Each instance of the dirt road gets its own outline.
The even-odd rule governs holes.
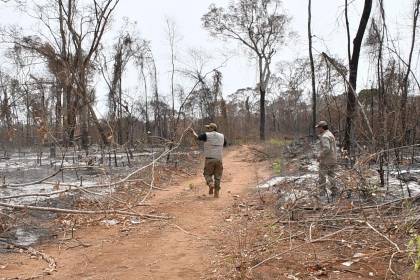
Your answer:
[[[44,245],[39,249],[54,257],[57,262],[57,271],[43,279],[207,279],[209,272],[219,269],[214,261],[216,247],[225,241],[216,229],[224,224],[223,210],[230,206],[237,197],[245,194],[260,181],[268,177],[269,171],[265,162],[256,163],[247,160],[250,156],[246,147],[240,147],[227,152],[224,159],[224,176],[222,182],[221,198],[217,199],[206,195],[207,190],[200,172],[194,177],[181,180],[177,183],[167,187],[168,191],[157,191],[149,201],[158,212],[166,213],[175,218],[169,221],[144,222],[134,226],[123,222],[115,226],[97,226],[84,228],[76,232],[76,237],[78,241],[61,246],[54,244]],[[24,253],[6,260],[2,260],[3,267],[0,271],[0,277],[17,277],[26,278],[38,275],[46,265],[42,261],[31,259]]]

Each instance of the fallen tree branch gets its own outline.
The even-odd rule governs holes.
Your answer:
[[[38,251],[31,247],[28,247],[16,244],[6,239],[2,238],[0,238],[0,242],[2,242],[19,249],[21,249],[25,251],[32,256],[35,256],[40,258],[48,263],[49,268],[45,270],[46,272],[51,273],[56,270],[56,262],[54,258],[42,252]]]
[[[23,205],[19,205],[4,203],[0,202],[0,206],[3,207],[15,209],[32,210],[52,212],[58,213],[77,214],[85,214],[89,215],[98,214],[113,214],[133,216],[137,216],[145,218],[156,219],[165,219],[167,220],[172,218],[164,216],[145,214],[138,213],[118,210],[113,209],[109,210],[100,210],[96,211],[88,210],[81,210],[67,209],[47,207],[42,207]]]
[[[197,238],[197,239],[201,240],[204,238],[202,238],[197,235],[187,231],[178,225],[173,223],[171,224],[176,227],[178,229],[185,233],[185,234],[190,235]]]
[[[152,170],[150,187],[148,191],[141,201],[140,202],[140,203],[144,203],[145,201],[148,197],[152,191],[154,187],[155,175],[155,162],[153,159],[152,164]]]
[[[267,262],[280,256],[288,253],[304,246],[309,244],[319,242],[324,240],[341,232],[348,230],[353,229],[353,227],[347,227],[342,229],[341,229],[332,233],[325,235],[319,238],[307,241],[304,243],[289,249],[281,253],[276,254],[258,263],[250,268],[249,267],[249,272]]]
[[[105,172],[106,171],[102,168],[90,166],[72,166],[70,167],[60,167],[58,170],[51,174],[47,176],[37,180],[29,182],[14,184],[4,184],[0,185],[1,188],[16,188],[39,184],[43,183],[47,180],[55,176],[61,172],[68,170],[72,170],[89,169],[94,169],[92,168],[98,169]]]
[[[51,196],[61,194],[70,191],[70,189],[66,189],[66,190],[57,191],[49,193],[33,193],[17,195],[7,196],[0,197],[0,200],[4,200],[17,198],[28,197],[49,197]]]
[[[342,214],[347,212],[351,212],[360,210],[375,209],[379,209],[381,208],[389,205],[407,201],[415,201],[418,199],[420,199],[420,193],[416,195],[411,197],[406,197],[390,201],[380,204],[375,205],[363,206],[353,208],[344,210],[337,213],[338,214]]]
[[[13,188],[24,187],[26,186],[40,184],[45,181],[55,176],[62,171],[63,171],[63,168],[60,168],[55,172],[43,178],[39,179],[35,181],[18,184],[4,184],[0,186],[3,188],[9,188],[7,187]]]
[[[260,153],[265,156],[268,157],[270,157],[270,155],[265,152],[262,151],[254,147],[248,146],[246,146],[247,148],[253,151]]]
[[[420,144],[415,144],[413,145],[409,145],[397,147],[387,149],[383,149],[375,153],[371,154],[368,156],[357,162],[356,163],[355,165],[359,165],[364,164],[372,159],[377,157],[382,154],[386,153],[403,149],[411,148],[420,147]]]
[[[390,239],[386,236],[380,232],[369,223],[370,222],[365,221],[362,223],[364,223],[375,232],[379,235],[385,239],[390,243],[396,248],[398,252],[402,252],[397,244]]]

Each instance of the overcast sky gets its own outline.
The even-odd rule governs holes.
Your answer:
[[[214,3],[218,6],[226,6],[231,0],[160,0],[144,1],[120,0],[115,15],[113,26],[114,30],[118,30],[124,16],[137,23],[140,36],[151,43],[159,74],[159,86],[162,93],[169,93],[170,50],[167,38],[165,20],[168,18],[175,22],[177,29],[177,34],[181,39],[177,44],[176,48],[178,60],[177,67],[185,67],[191,49],[200,49],[206,52],[214,58],[208,65],[209,71],[220,64],[227,56],[232,57],[221,70],[223,77],[223,85],[224,95],[228,95],[237,89],[256,85],[256,73],[254,61],[250,60],[237,43],[225,42],[210,37],[207,31],[202,28],[201,19],[202,15],[206,13],[210,4]],[[344,0],[313,0],[313,20],[314,50],[315,54],[324,52],[346,59],[346,38],[343,13],[344,7]],[[276,61],[286,60],[290,61],[298,57],[307,56],[307,0],[283,0],[284,11],[291,17],[290,30],[296,33],[297,37],[278,50]],[[400,45],[404,55],[409,45],[412,6],[413,0],[384,0],[387,14],[387,23],[390,28],[393,37]],[[2,25],[14,23],[31,27],[30,21],[3,5],[0,11],[0,21]],[[363,0],[354,0],[350,9],[350,16],[352,38],[356,32],[363,6]],[[359,88],[369,84],[369,70],[367,56],[362,53],[363,57],[360,64]],[[418,47],[414,57],[414,67],[418,66]],[[129,73],[128,76],[135,77],[136,73]],[[377,11],[378,6],[374,5],[373,12]],[[112,33],[107,36],[108,40],[113,37]],[[128,78],[133,82],[135,78]]]
[[[240,88],[251,86],[255,86],[257,79],[254,61],[248,59],[242,49],[235,43],[224,42],[210,37],[207,31],[202,28],[201,18],[208,10],[209,5],[213,3],[219,6],[226,6],[231,0],[174,0],[135,1],[121,0],[117,12],[119,16],[127,17],[138,22],[141,35],[151,41],[153,50],[157,59],[162,87],[169,87],[169,49],[165,29],[165,19],[170,18],[176,23],[178,34],[182,39],[178,44],[177,49],[179,60],[185,59],[191,48],[197,48],[204,49],[216,58],[212,65],[217,66],[226,58],[220,54],[236,54],[221,70],[223,74],[224,95],[229,94]],[[314,53],[326,52],[346,59],[346,37],[344,21],[344,0],[312,0],[312,20],[314,40]],[[307,30],[307,0],[283,0],[283,6],[286,13],[291,16],[290,31],[297,32],[297,37],[278,50],[276,60],[289,60],[308,55]],[[407,49],[404,45],[409,45],[412,4],[413,0],[384,0],[388,24],[395,39],[401,40],[403,51]],[[349,12],[352,36],[356,33],[363,7],[364,0],[354,0]],[[366,56],[363,56],[360,66],[362,74],[359,80],[361,85],[369,84],[367,73],[372,70],[367,68],[368,62]],[[415,65],[418,65],[418,48],[415,60]],[[378,8],[375,4],[372,12],[376,12]]]

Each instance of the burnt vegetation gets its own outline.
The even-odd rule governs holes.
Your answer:
[[[177,173],[191,175],[200,159],[191,147],[195,142],[187,132],[192,127],[200,127],[209,122],[216,122],[231,145],[260,144],[247,150],[255,158],[271,162],[281,179],[248,200],[234,206],[238,223],[248,230],[239,232],[240,247],[234,247],[234,260],[222,276],[242,279],[267,279],[281,276],[269,269],[271,264],[290,254],[300,263],[306,263],[301,275],[289,274],[287,279],[306,279],[325,276],[342,264],[348,268],[363,266],[377,277],[392,279],[408,279],[420,269],[419,203],[420,185],[420,84],[418,78],[418,21],[420,0],[400,1],[409,7],[410,37],[405,39],[401,47],[392,31],[399,28],[387,19],[387,7],[383,0],[343,1],[340,16],[348,40],[341,45],[346,51],[343,57],[329,51],[326,41],[324,49],[314,48],[317,38],[312,15],[313,1],[308,0],[302,8],[307,13],[308,54],[290,61],[282,56],[282,52],[294,42],[293,21],[279,0],[234,0],[222,8],[212,4],[201,18],[202,29],[221,44],[233,44],[255,64],[256,82],[231,92],[224,91],[224,67],[230,60],[219,61],[201,49],[189,49],[187,57],[179,54],[181,33],[174,22],[167,18],[165,28],[170,69],[160,69],[151,42],[142,36],[136,23],[126,19],[117,27],[114,20],[120,0],[56,0],[50,1],[1,1],[0,5],[14,5],[20,13],[30,17],[37,29],[30,31],[18,26],[3,25],[0,29],[0,42],[3,51],[0,73],[0,243],[29,249],[15,240],[17,230],[37,223],[51,232],[57,232],[57,225],[50,222],[55,218],[61,231],[71,232],[76,223],[94,223],[105,217],[123,216],[128,222],[137,219],[166,220],[171,218],[165,213],[155,213],[146,202],[155,190],[163,190]],[[338,142],[340,198],[319,204],[311,194],[317,190],[314,172],[308,167],[314,159],[316,137],[315,122],[326,120]],[[41,256],[55,269],[55,262],[30,248],[30,254]],[[270,225],[266,233],[258,227],[257,218]],[[360,68],[362,56],[367,62],[368,78]],[[356,9],[360,17],[352,19],[348,9]],[[248,236],[251,228],[260,235]],[[270,237],[263,241],[260,234],[266,234]],[[165,78],[169,87],[159,84]],[[360,276],[360,270],[348,272]],[[45,212],[54,217],[41,216]]]

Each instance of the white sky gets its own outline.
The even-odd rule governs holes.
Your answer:
[[[119,16],[127,17],[138,22],[141,35],[151,41],[153,50],[158,63],[161,91],[168,92],[169,88],[170,53],[166,33],[165,19],[169,18],[176,22],[178,33],[183,39],[178,43],[177,50],[180,60],[183,60],[191,48],[205,49],[216,58],[208,69],[219,65],[225,58],[219,54],[237,53],[221,70],[223,74],[223,87],[225,95],[232,93],[237,89],[249,86],[255,86],[257,77],[254,63],[246,57],[246,55],[238,44],[231,42],[226,42],[210,37],[207,31],[202,28],[201,21],[202,15],[206,13],[210,4],[214,3],[218,6],[226,6],[231,0],[169,0],[135,1],[121,0],[117,12]],[[312,0],[312,32],[314,36],[314,54],[325,52],[346,59],[347,47],[347,40],[344,22],[344,0]],[[292,17],[290,29],[298,34],[298,37],[279,50],[275,60],[292,60],[298,57],[308,56],[307,29],[307,0],[283,0],[283,5],[286,13]],[[403,52],[408,48],[409,41],[404,39],[410,38],[412,0],[384,0],[387,17],[387,22],[394,38],[403,40],[402,48]],[[352,37],[356,33],[363,7],[364,0],[355,0],[350,9],[349,13]],[[367,57],[363,56],[359,66],[361,73],[359,78],[360,88],[370,83],[366,74],[369,73]],[[374,0],[373,13],[378,10]],[[414,57],[416,66],[418,63],[418,54]]]
[[[211,70],[225,60],[225,55],[237,54],[221,69],[223,76],[223,87],[224,95],[228,95],[237,89],[249,86],[256,86],[256,74],[254,63],[248,59],[237,43],[225,42],[210,37],[202,27],[201,22],[202,15],[206,13],[210,4],[214,3],[218,6],[227,6],[230,0],[162,0],[144,1],[120,0],[115,14],[114,29],[118,30],[124,16],[138,23],[140,37],[151,41],[153,54],[156,60],[159,76],[159,87],[162,94],[169,94],[170,50],[166,33],[166,17],[176,22],[178,36],[182,37],[176,48],[179,61],[176,67],[182,67],[181,63],[186,61],[191,48],[204,50],[214,57],[207,69]],[[312,0],[312,32],[314,36],[314,54],[324,52],[346,59],[346,38],[343,11],[344,0]],[[292,60],[298,57],[306,57],[308,53],[307,46],[307,0],[282,0],[286,13],[292,17],[290,29],[298,34],[297,38],[291,41],[285,46],[278,50],[276,60]],[[407,58],[407,51],[409,45],[412,4],[413,0],[385,0],[385,7],[387,15],[387,23],[394,39],[399,39],[403,57]],[[0,24],[4,25],[13,23],[30,26],[30,22],[4,4],[0,4]],[[363,0],[354,0],[350,12],[351,32],[353,37],[356,32],[363,6]],[[360,63],[359,89],[370,84],[368,76],[369,71],[367,58],[362,49],[362,59]],[[419,51],[417,47],[414,58],[414,67],[418,65]],[[135,73],[127,73],[127,79],[134,81]],[[376,0],[372,11],[377,12]],[[102,97],[100,101],[104,101],[106,97]],[[129,90],[134,92],[134,87]]]

